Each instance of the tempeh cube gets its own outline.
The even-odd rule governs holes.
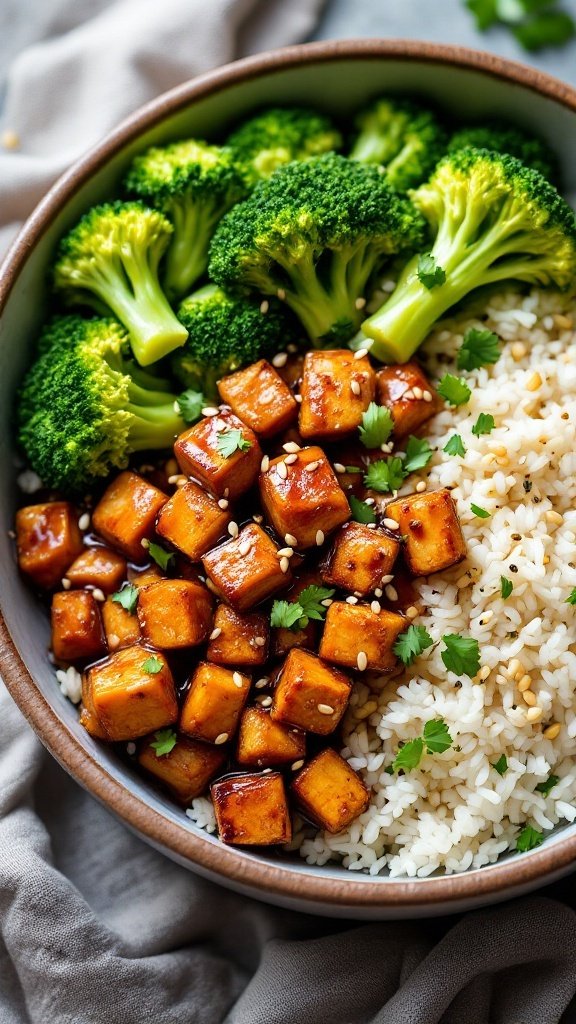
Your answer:
[[[222,665],[261,666],[267,661],[270,628],[268,616],[257,612],[240,614],[228,605],[220,604],[216,610],[213,623],[213,629],[207,651],[207,659],[211,662]]]
[[[143,638],[155,647],[162,649],[174,649],[197,646],[206,640],[211,630],[213,599],[208,589],[198,583],[180,579],[165,579],[144,588],[140,591],[137,609]]]
[[[327,735],[334,731],[346,710],[351,691],[351,683],[345,674],[323,662],[317,656],[299,648],[293,648],[287,656],[278,676],[274,692],[271,716],[273,720],[285,723],[319,735]]]
[[[93,587],[101,590],[105,594],[111,594],[115,592],[126,577],[127,565],[125,558],[116,552],[101,546],[87,548],[76,558],[66,572],[66,577],[75,588]]]
[[[237,610],[243,612],[269,597],[290,581],[290,572],[283,573],[277,553],[278,548],[266,533],[256,523],[249,523],[240,530],[238,536],[207,553],[202,560],[206,572],[219,594]]]
[[[86,591],[65,591],[55,593],[52,600],[51,616],[52,634],[52,650],[57,659],[65,662],[94,659],[105,653],[106,646],[99,607],[92,594]]]
[[[207,790],[210,781],[224,765],[227,757],[226,751],[222,748],[198,742],[179,734],[176,743],[169,753],[159,755],[153,745],[155,741],[155,733],[145,739],[138,753],[138,764],[167,787],[179,802],[187,804]]]
[[[240,672],[202,661],[196,669],[182,709],[180,725],[182,732],[201,740],[219,745],[228,741],[235,733],[250,690],[250,678]]]
[[[394,435],[397,440],[415,432],[437,412],[441,406],[438,396],[420,366],[414,362],[402,364],[386,366],[376,374],[378,402],[390,409],[394,423]]]
[[[94,511],[92,519],[94,530],[112,547],[118,550],[136,563],[144,563],[147,559],[147,553],[141,541],[149,541],[154,535],[155,519],[169,497],[142,477],[130,471],[125,471],[115,477],[104,493]]]
[[[175,455],[183,473],[193,477],[217,497],[228,497],[233,500],[249,489],[256,482],[262,458],[262,452],[255,433],[231,412],[223,411],[217,415],[204,418],[178,437],[174,446]],[[239,431],[243,448],[237,448],[227,457],[219,451],[218,441],[231,431]]]
[[[83,538],[78,526],[78,516],[73,506],[67,502],[60,501],[29,506],[19,509],[16,515],[16,538],[19,568],[36,584],[45,589],[51,589],[59,584],[67,569],[83,549]]]
[[[218,381],[218,389],[222,400],[230,406],[233,412],[257,434],[265,438],[270,437],[286,429],[297,417],[298,405],[290,389],[271,365],[265,360],[261,360]]]
[[[135,644],[140,638],[140,627],[136,609],[133,614],[127,610],[109,595],[101,608],[103,623],[108,647],[111,652],[117,649]]]
[[[408,622],[404,617],[383,609],[379,612],[374,612],[369,605],[358,604],[352,605],[345,602],[333,602],[327,612],[324,630],[319,649],[320,656],[330,662],[362,671],[366,669],[383,672],[393,671],[398,663],[393,647],[399,634],[407,628]]]
[[[260,707],[250,707],[245,710],[240,721],[236,758],[238,764],[244,767],[256,767],[263,768],[289,765],[305,757],[306,743],[305,733],[292,727],[273,720],[269,712]]]
[[[154,731],[174,724],[178,716],[178,705],[175,687],[170,669],[163,654],[135,645],[113,653],[106,661],[93,667],[84,675],[82,699],[84,705],[96,719],[110,741],[134,740]]]
[[[193,562],[199,561],[202,555],[226,535],[227,526],[231,519],[229,511],[220,507],[217,500],[195,482],[190,481],[176,491],[160,512],[156,526],[156,533],[182,552]]]
[[[268,470],[262,473],[259,480],[261,500],[266,514],[279,535],[283,537],[288,533],[295,537],[297,548],[308,548],[323,542],[323,538],[351,517],[348,502],[326,457],[321,448],[313,446],[298,451],[296,460],[290,464],[285,463],[286,456],[278,457],[271,462]]]
[[[357,817],[367,809],[370,797],[369,791],[360,777],[340,755],[329,747],[321,752],[301,770],[292,783],[291,788],[300,809],[307,817],[320,827],[332,833],[338,833],[346,827]]]
[[[225,843],[236,845],[271,845],[288,843],[292,836],[290,816],[283,779],[280,773],[241,775],[226,778],[214,783],[210,789],[217,821],[219,838]]]
[[[307,353],[304,362],[303,375],[300,391],[302,398],[299,415],[299,429],[303,438],[337,439],[351,433],[359,427],[364,413],[374,398],[376,385],[376,376],[367,355],[357,359],[349,349],[338,350],[312,351]]]
[[[343,525],[334,538],[333,545],[321,566],[321,577],[324,582],[343,589],[363,595],[369,594],[381,585],[382,577],[390,573],[400,549],[400,541],[377,529],[373,530],[362,524],[353,522]]]
[[[466,556],[466,546],[455,504],[448,489],[442,489],[413,495],[394,500],[386,506],[386,515],[400,524],[400,534],[405,536],[404,556],[407,567],[413,576],[423,576],[443,570],[461,561]]]

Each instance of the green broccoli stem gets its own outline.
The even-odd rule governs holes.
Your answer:
[[[130,402],[127,407],[127,411],[132,415],[129,431],[129,443],[131,451],[139,451],[149,449],[171,448],[175,437],[185,429],[185,423],[181,417],[176,411],[173,403],[148,407]],[[130,394],[132,399],[132,388]]]
[[[180,298],[187,294],[207,269],[209,244],[216,225],[227,208],[223,205],[196,203],[189,198],[181,202],[173,202],[166,211],[174,226],[174,232],[165,258],[163,283],[167,293],[173,299]]]
[[[291,287],[285,288],[285,300],[287,304],[299,318],[315,347],[321,347],[332,340],[344,340],[354,333],[361,320],[361,311],[355,307],[356,294],[351,292],[347,279],[347,272],[349,265],[349,255],[331,253],[328,280],[326,288],[319,279],[316,268],[311,257],[287,264],[284,268],[289,276]]]

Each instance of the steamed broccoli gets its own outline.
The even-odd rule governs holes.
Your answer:
[[[90,485],[94,478],[104,477],[113,468],[124,468],[132,451],[168,448],[186,424],[175,411],[176,396],[170,393],[166,381],[156,381],[152,374],[142,370],[131,361],[128,335],[118,322],[109,318],[84,319],[75,315],[55,317],[45,328],[39,342],[37,358],[28,371],[21,386],[17,414],[19,440],[32,467],[47,485],[69,492],[76,492]]]
[[[234,207],[222,220],[213,238],[209,271],[212,278],[225,288],[252,288],[284,300],[301,321],[314,344],[337,343],[348,339],[360,323],[369,279],[387,255],[411,252],[422,243],[424,221],[412,205],[392,191],[378,168],[362,165],[332,153],[300,163],[294,162],[276,170],[269,179],[260,183],[248,199]]]
[[[253,185],[260,179],[269,177],[277,167],[295,160],[302,161],[314,156],[341,148],[342,137],[329,118],[313,110],[297,108],[271,108],[257,114],[239,126],[228,138],[227,143],[245,168],[247,180]]]
[[[558,184],[559,171],[557,158],[544,141],[505,121],[497,119],[464,127],[454,133],[448,142],[448,151],[452,152],[458,149],[470,147],[487,149],[508,154],[522,161],[527,167],[532,167],[553,183]]]
[[[230,149],[211,145],[202,141],[192,139],[171,144],[161,148],[155,147],[136,157],[125,181],[127,191],[165,214],[174,226],[174,233],[166,254],[163,280],[168,295],[179,298],[186,294],[207,269],[209,243],[216,225],[224,213],[237,201],[245,196],[248,190]]]
[[[376,100],[358,114],[355,120],[357,135],[350,155],[351,159],[369,163],[376,163],[385,167],[389,183],[399,191],[405,191],[420,184],[427,178],[446,151],[448,136],[437,116],[430,110],[411,100],[384,97]]]
[[[382,361],[405,362],[424,340],[437,319],[474,289],[509,280],[567,288],[576,282],[576,220],[573,212],[551,184],[537,172],[514,158],[491,151],[469,148],[459,150],[443,159],[428,182],[412,193],[413,200],[429,222],[435,238],[430,252],[414,256],[402,272],[395,291],[379,310],[362,324],[362,338],[374,339],[370,353]]]
[[[201,389],[208,400],[216,400],[218,395],[216,383],[219,378],[261,358],[266,358],[297,339],[296,325],[279,304],[267,303],[262,307],[250,299],[230,297],[218,286],[212,284],[204,287],[185,299],[179,308],[178,315],[190,334],[186,346],[171,356],[172,371],[186,388]]]
[[[158,279],[158,266],[170,240],[172,226],[162,214],[137,202],[113,202],[94,207],[85,214],[74,228],[61,240],[54,269],[54,284],[56,289],[65,292],[72,303],[91,306],[100,314],[106,307],[121,321],[130,334],[130,342],[137,361],[142,365],[149,365],[185,343],[187,333],[174,314],[160,286]]]

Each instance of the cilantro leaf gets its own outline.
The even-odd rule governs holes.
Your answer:
[[[125,610],[131,614],[135,613],[138,601],[139,593],[137,587],[132,584],[128,584],[119,591],[112,595],[112,601],[121,605]]]
[[[360,441],[366,448],[371,449],[377,448],[388,441],[393,429],[393,422],[390,410],[384,406],[379,406],[375,403],[371,402],[362,417],[362,424],[359,429]]]
[[[398,490],[402,484],[404,478],[403,465],[403,461],[398,457],[394,457],[387,459],[379,460],[375,462],[371,463],[364,477],[364,482],[367,487],[378,492],[393,492]]]
[[[529,825],[526,825],[518,835],[516,841],[516,850],[519,852],[527,852],[539,846],[543,841],[543,833]]]
[[[492,766],[496,771],[499,775],[503,776],[508,768],[508,763],[506,755],[502,754],[495,763],[492,764]]]
[[[458,353],[457,362],[458,369],[468,371],[497,362],[500,356],[500,339],[494,332],[487,330],[479,330],[471,327],[466,333]]]
[[[472,512],[478,517],[483,519],[490,518],[491,513],[479,506],[473,503],[471,503],[470,507]]]
[[[159,730],[154,733],[155,739],[150,745],[155,751],[157,757],[165,756],[171,752],[176,744],[177,740],[176,732],[170,728]]]
[[[399,635],[393,647],[394,652],[404,665],[410,665],[414,660],[418,656],[426,649],[433,645],[433,641],[430,635],[424,627],[412,624],[408,627],[407,631]]]
[[[426,722],[424,726],[423,735],[428,754],[437,753],[442,753],[452,746],[453,740],[449,732],[448,727],[443,718]]]
[[[447,455],[464,457],[467,450],[459,434],[456,434],[451,437],[443,448],[443,452],[449,454]]]
[[[163,662],[159,658],[154,655],[152,655],[142,663],[141,667],[144,672],[155,675],[161,671],[163,667]]]
[[[489,434],[495,427],[494,417],[490,414],[480,413],[476,422],[472,428],[472,434],[478,437],[482,435]]]
[[[357,498],[353,494],[349,498],[349,502],[352,514],[352,519],[357,522],[364,524],[371,524],[377,522],[377,518],[373,508]]]
[[[433,254],[420,254],[418,262],[417,275],[419,280],[428,290],[432,290],[434,287],[442,285],[446,280],[446,273],[444,269],[437,264]]]
[[[438,719],[426,722],[423,729],[423,736],[408,742],[400,748],[391,766],[392,772],[402,770],[406,772],[418,767],[425,749],[428,754],[441,753],[450,748],[453,744],[453,740],[443,719]]]
[[[403,463],[403,472],[405,476],[420,469],[425,468],[431,459],[433,454],[433,450],[427,440],[410,435],[406,447],[406,454]]]
[[[149,545],[148,550],[150,556],[162,570],[166,570],[175,557],[173,552],[168,552],[161,546],[152,541]]]
[[[485,31],[499,21],[497,0],[466,0],[466,5],[473,15],[476,21],[476,25],[479,31]]]
[[[513,29],[513,34],[524,49],[530,52],[534,52],[549,46],[560,46],[572,39],[576,33],[576,24],[571,15],[563,11],[547,11],[539,14],[525,21]]]
[[[185,423],[192,424],[196,422],[201,418],[202,410],[206,403],[203,394],[189,388],[177,397],[176,404]]]
[[[501,590],[501,597],[506,600],[511,594],[513,590],[513,585],[512,581],[502,575],[500,578]]]
[[[552,774],[548,778],[548,779],[538,784],[535,788],[535,792],[541,793],[545,796],[547,796],[560,780],[560,778]]]
[[[459,406],[468,402],[471,396],[471,390],[466,381],[447,373],[441,379],[437,387],[438,392],[450,405]]]
[[[245,452],[251,448],[252,442],[245,437],[240,429],[226,428],[225,430],[218,432],[216,442],[218,453],[224,458],[230,458],[236,451]]]
[[[576,606],[576,586],[572,591],[568,598],[564,602],[567,603],[571,605]]]
[[[274,600],[272,607],[270,621],[272,627],[296,630],[300,629],[300,621],[305,611],[299,602],[289,602],[285,600]]]
[[[424,740],[419,736],[418,738],[408,742],[400,748],[392,764],[392,768],[394,772],[401,770],[407,772],[415,768],[419,765],[421,759],[424,751]]]
[[[312,584],[305,588],[298,597],[298,604],[301,606],[303,613],[307,620],[312,619],[318,621],[323,621],[325,617],[327,608],[320,603],[333,597],[335,590],[319,586]]]
[[[360,467],[352,466],[345,466],[345,470],[347,474],[361,474],[364,470]]]
[[[441,658],[446,668],[458,675],[466,675],[472,678],[478,673],[480,666],[480,660],[479,645],[476,639],[455,634],[449,634],[442,637],[446,649],[441,652]]]

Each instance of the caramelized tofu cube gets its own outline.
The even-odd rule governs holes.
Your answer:
[[[369,791],[360,777],[338,753],[329,748],[324,750],[305,766],[293,781],[291,788],[299,807],[305,816],[320,827],[332,833],[338,833],[346,827],[368,807],[370,796]]]
[[[201,740],[219,745],[231,738],[237,730],[241,714],[247,699],[250,688],[250,678],[239,672],[205,662],[201,662],[194,673],[191,684],[182,709],[180,725],[182,732]]]
[[[297,418],[298,404],[289,388],[276,371],[266,360],[261,360],[217,382],[221,399],[230,406],[233,412],[257,434],[265,438],[270,437],[286,429]]]
[[[118,589],[126,576],[127,566],[125,558],[116,552],[104,547],[97,546],[85,549],[75,560],[66,572],[66,577],[75,588],[81,588],[92,587],[100,589],[105,594],[112,594]]]
[[[84,676],[82,697],[84,706],[93,714],[108,739],[114,742],[137,739],[156,730],[174,724],[178,716],[178,706],[173,678],[169,667],[163,655],[136,645],[116,652],[105,661],[91,668]]]
[[[220,604],[215,613],[212,632],[207,651],[207,659],[211,662],[222,665],[261,666],[267,661],[270,628],[268,617],[260,613],[252,613],[240,614],[228,605]]]
[[[161,580],[166,578],[164,573],[157,564],[152,563],[143,569],[134,570],[132,567],[128,566],[128,581],[132,584],[139,590]]]
[[[244,711],[240,722],[236,758],[238,764],[244,767],[275,767],[292,764],[305,756],[306,742],[305,733],[273,720],[266,710],[260,707],[251,707]]]
[[[369,605],[353,605],[343,602],[335,602],[329,607],[326,617],[324,630],[319,649],[320,656],[328,661],[362,671],[366,669],[384,672],[394,671],[398,663],[393,648],[398,636],[407,626],[407,620],[402,616],[383,609],[379,612],[373,612]]]
[[[117,649],[126,647],[135,644],[140,638],[140,626],[136,611],[130,613],[109,595],[102,606],[102,618],[108,647],[111,652]]]
[[[450,493],[447,489],[416,494],[395,500],[386,506],[386,515],[400,524],[400,533],[405,536],[404,556],[407,567],[413,576],[423,576],[443,570],[460,562],[466,556],[466,546],[455,505]]]
[[[67,502],[54,502],[29,506],[19,509],[16,515],[16,538],[19,568],[41,588],[50,589],[58,585],[70,565],[83,549],[83,539],[77,523],[77,514],[72,505]]]
[[[214,783],[210,789],[217,821],[219,838],[225,843],[236,845],[271,845],[288,843],[292,836],[290,816],[283,779],[279,773],[230,776]]]
[[[381,586],[382,577],[390,573],[400,549],[400,542],[378,529],[373,530],[360,523],[353,522],[344,525],[335,536],[333,545],[321,567],[321,575],[324,582],[337,587],[364,595],[371,593],[376,588]]]
[[[290,651],[278,676],[274,693],[271,714],[272,720],[285,723],[319,735],[327,735],[334,731],[346,710],[351,691],[351,682],[342,672],[326,664],[316,656],[302,649],[295,648]]]
[[[150,540],[154,535],[156,516],[169,497],[142,477],[130,471],[125,471],[115,477],[104,493],[94,511],[92,519],[94,530],[112,547],[116,549],[136,563],[144,563],[147,559],[147,554],[142,544],[142,540]]]
[[[303,438],[337,439],[351,433],[360,426],[363,414],[374,397],[376,386],[376,375],[367,356],[357,359],[349,349],[341,350],[313,351],[306,354],[300,391],[302,398],[299,414],[299,429]]]
[[[224,765],[227,756],[224,749],[197,742],[179,734],[176,744],[169,753],[158,755],[154,746],[155,737],[152,735],[145,740],[138,753],[139,765],[161,782],[182,804],[186,804],[206,791],[210,781]]]
[[[206,572],[219,594],[237,610],[243,612],[267,598],[287,584],[290,578],[289,572],[283,574],[277,553],[278,549],[268,535],[255,523],[249,523],[239,532],[238,536],[207,553],[202,560]]]
[[[93,712],[89,711],[86,706],[82,706],[81,708],[79,720],[83,728],[87,731],[89,735],[96,739],[103,740],[107,740],[108,738],[106,733]]]
[[[53,653],[58,660],[66,662],[81,660],[95,659],[103,654],[106,648],[103,629],[98,604],[91,593],[84,591],[65,591],[54,594],[52,601],[51,616]]]
[[[377,394],[379,403],[390,409],[394,423],[394,435],[397,440],[415,432],[439,410],[441,403],[436,392],[417,363],[406,363],[385,367],[377,373]]]
[[[231,517],[227,510],[220,508],[216,499],[197,484],[191,481],[179,488],[161,510],[156,526],[156,533],[182,552],[193,562],[199,561],[204,553],[217,544],[224,536]]]
[[[162,649],[176,649],[197,646],[206,640],[211,629],[213,600],[210,592],[200,584],[180,579],[165,579],[144,588],[140,592],[137,610],[143,638],[155,647]]]
[[[197,479],[209,492],[219,497],[224,496],[234,500],[250,488],[256,482],[262,458],[262,452],[255,433],[231,412],[224,411],[215,416],[205,418],[179,436],[174,444],[174,452],[182,472]],[[237,448],[229,457],[220,453],[218,445],[219,438],[231,431],[240,431],[243,441],[250,446],[243,450]]]
[[[349,518],[351,513],[348,502],[326,457],[321,448],[313,446],[298,451],[296,461],[286,465],[285,456],[278,457],[271,462],[268,470],[260,475],[260,491],[262,504],[269,520],[282,538],[288,533],[296,537],[297,547],[302,549],[312,547]]]

